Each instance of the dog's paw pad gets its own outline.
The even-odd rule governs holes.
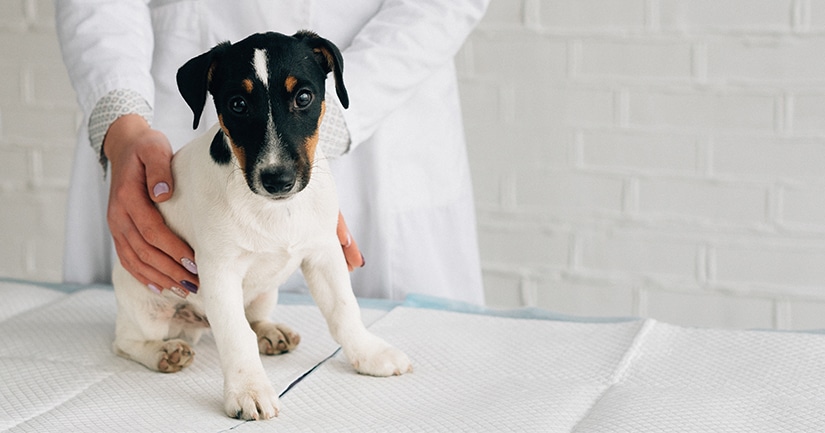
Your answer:
[[[172,340],[165,343],[161,348],[161,358],[158,363],[158,371],[168,373],[177,372],[191,364],[194,356],[194,352],[188,344],[180,340]]]
[[[358,358],[352,364],[358,373],[373,376],[383,377],[392,376],[397,376],[412,372],[413,368],[409,358],[401,351],[391,346],[387,346],[372,353]]]
[[[294,349],[300,342],[300,335],[296,333],[286,326],[281,324],[267,323],[258,323],[253,327],[258,338],[259,353],[267,355],[273,355],[285,353]]]
[[[226,396],[226,413],[231,417],[243,420],[264,420],[277,417],[280,410],[280,404],[277,394],[269,383],[247,386],[243,391],[237,392],[228,392]]]

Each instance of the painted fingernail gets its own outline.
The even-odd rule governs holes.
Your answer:
[[[198,292],[198,288],[195,284],[191,282],[186,280],[182,280],[181,283],[184,287],[187,290],[192,293],[196,293]]]
[[[160,295],[162,294],[162,290],[160,288],[153,284],[148,284],[147,287],[154,293]]]
[[[153,193],[155,197],[159,197],[161,195],[166,194],[170,192],[170,188],[168,184],[165,182],[158,182],[153,188]]]
[[[199,274],[198,273],[198,269],[197,266],[194,262],[194,261],[188,258],[185,257],[181,259],[181,262],[185,269],[191,273],[195,275]]]
[[[187,291],[181,288],[174,286],[169,289],[170,290],[178,296],[185,299],[188,295]]]
[[[363,253],[361,253],[361,257],[362,263],[360,266],[360,267],[364,267],[366,263],[364,258]]]

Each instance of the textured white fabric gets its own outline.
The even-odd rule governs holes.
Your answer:
[[[152,122],[152,109],[141,94],[129,89],[116,89],[103,96],[96,104],[89,117],[89,137],[92,148],[99,157],[99,161],[106,172],[108,160],[103,151],[103,143],[106,133],[113,122],[122,116],[129,114],[137,114],[142,116],[150,126]]]
[[[816,334],[688,329],[647,320],[615,323],[583,323],[507,318],[401,307],[391,311],[363,310],[372,331],[408,353],[416,371],[400,377],[376,378],[357,375],[339,353],[324,363],[282,396],[282,412],[276,420],[244,423],[224,416],[221,399],[222,381],[214,341],[207,336],[197,346],[194,364],[178,374],[155,373],[110,353],[116,309],[111,290],[87,290],[68,295],[34,286],[0,281],[0,306],[0,432],[131,431],[221,432],[292,431],[409,431],[668,432],[825,432],[825,336]],[[336,351],[317,308],[311,305],[278,306],[274,318],[290,325],[303,336],[301,345],[292,354],[264,358],[264,365],[276,388],[282,388]]]

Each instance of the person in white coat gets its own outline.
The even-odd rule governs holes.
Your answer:
[[[360,266],[365,255],[369,264],[351,274],[357,296],[400,300],[412,292],[480,304],[484,303],[471,184],[453,58],[486,9],[488,0],[327,0],[55,0],[57,29],[65,64],[84,114],[70,185],[63,280],[76,283],[108,282],[112,260],[120,260],[133,275],[157,291],[179,284],[197,284],[194,251],[168,231],[152,205],[175,194],[169,166],[172,153],[217,121],[212,107],[197,130],[191,130],[191,113],[175,87],[175,71],[187,60],[226,40],[235,42],[255,32],[274,31],[291,34],[303,28],[314,31],[338,45],[344,57],[344,79],[350,95],[350,109],[341,110],[331,91],[321,134],[326,155],[343,155],[331,161],[343,213],[363,255],[346,257],[351,265]]]

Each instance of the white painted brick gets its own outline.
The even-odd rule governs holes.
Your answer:
[[[524,21],[524,0],[495,0],[490,2],[486,13],[479,25],[480,28],[521,25]]]
[[[715,174],[754,178],[771,179],[776,177],[808,180],[825,179],[825,142],[814,139],[788,139],[741,136],[722,136],[715,139],[712,148],[712,169]]]
[[[571,158],[571,133],[561,128],[526,127],[525,125],[498,125],[492,128],[479,125],[466,125],[467,136],[472,148],[469,152],[471,161],[482,163],[489,167],[494,164],[499,164],[499,169],[506,167],[562,167],[568,165]]]
[[[496,308],[516,308],[524,305],[521,292],[521,276],[514,274],[509,274],[496,272],[484,271],[483,277],[486,305]]]
[[[792,23],[793,0],[659,0],[658,5],[660,25],[663,30],[675,30],[685,32],[729,31],[734,30],[739,31],[746,30],[754,32],[783,31],[789,31]]]
[[[811,30],[816,31],[820,31],[825,28],[825,0],[807,0],[809,5],[808,20],[808,24]]]
[[[73,108],[42,108],[26,106],[12,108],[0,100],[0,112],[2,116],[0,120],[0,129],[4,137],[13,137],[44,141],[59,140],[63,141],[68,137],[74,137],[77,129],[77,110]]]
[[[825,94],[820,92],[810,92],[794,95],[792,99],[793,103],[792,129],[795,133],[810,134],[808,133],[825,134],[825,101]]]
[[[18,65],[10,62],[0,62],[0,85],[0,101],[6,101],[10,104],[13,102],[22,102],[22,85],[21,80],[22,74]],[[0,39],[4,36],[0,35]]]
[[[502,121],[503,117],[500,110],[501,103],[501,93],[500,88],[497,83],[484,80],[469,79],[459,80],[459,89],[461,97],[463,117],[466,125],[482,126],[491,124],[496,125]],[[471,130],[471,128],[464,127],[467,131]]]
[[[815,61],[825,49],[825,37],[793,38],[772,38],[721,37],[711,39],[707,46],[707,76],[709,80],[733,81],[738,80],[752,80],[789,83],[814,81],[822,83],[825,78],[825,61]]]
[[[754,243],[741,246],[719,246],[715,248],[715,279],[722,284],[729,285],[770,287],[779,294],[815,294],[825,300],[825,245],[819,248],[806,247],[782,246]]]
[[[49,0],[34,0],[34,5],[33,9],[34,15],[33,19],[36,26],[54,31],[55,21],[55,14],[53,1]]]
[[[542,27],[553,29],[600,32],[612,32],[644,29],[645,23],[645,0],[604,1],[596,0],[550,1],[540,1],[539,11],[540,11],[539,21]]]
[[[819,186],[808,186],[806,187],[792,187],[784,188],[782,192],[782,207],[781,216],[782,222],[786,223],[817,227],[821,230],[825,227],[825,187]]]
[[[557,87],[550,79],[544,86],[536,86],[527,82],[518,84],[508,92],[506,88],[503,97],[503,116],[507,122],[524,127],[529,131],[535,129],[539,132],[545,132],[555,128],[582,126],[610,126],[615,124],[614,103],[614,91],[607,89],[580,87]]]
[[[558,268],[565,267],[569,260],[569,234],[552,232],[533,227],[496,227],[484,226],[479,232],[479,240],[482,262],[495,264],[499,266],[505,265],[515,269],[528,267],[535,268],[543,268],[547,267]]]
[[[786,308],[790,316],[787,321],[790,325],[785,327],[785,329],[800,330],[821,330],[825,329],[825,302],[814,302],[809,300],[799,301],[787,301]]]
[[[480,30],[471,37],[473,59],[477,74],[484,76],[494,76],[506,80],[516,79],[532,86],[542,85],[550,79],[565,77],[567,72],[567,45],[565,41],[548,37],[525,31],[491,32]]]
[[[697,139],[692,136],[675,134],[658,134],[632,133],[616,131],[586,131],[582,133],[583,163],[586,167],[596,167],[632,171],[646,171],[677,173],[695,173],[699,164],[698,158]]]
[[[654,289],[643,289],[642,294],[643,302],[646,307],[642,312],[643,316],[653,318],[663,322],[685,326],[711,327],[745,329],[770,329],[774,327],[774,302],[770,299],[742,297],[738,296],[704,292],[677,292]]]
[[[38,150],[38,155],[41,165],[39,175],[43,177],[40,180],[50,186],[55,187],[68,188],[74,154],[74,148],[66,146],[62,147],[54,146],[50,146],[42,150]]]
[[[516,205],[525,207],[542,209],[550,214],[573,212],[590,212],[611,211],[618,212],[622,210],[623,180],[614,177],[575,172],[563,172],[559,170],[524,170],[516,174]]]
[[[0,238],[0,276],[19,278],[28,278],[26,266],[27,246],[28,241],[33,238],[37,229],[36,222],[40,220],[40,210],[36,201],[29,192],[15,193],[0,193]]]
[[[763,188],[735,183],[682,179],[645,178],[639,181],[639,212],[644,215],[661,216],[678,219],[685,218],[694,218],[715,223],[748,225],[766,222],[767,191]]]
[[[19,147],[5,146],[0,146],[0,185],[15,185],[20,186],[25,185],[29,178],[30,164],[29,153],[24,149]]]
[[[62,60],[61,53],[57,39],[53,31],[51,32],[3,32],[0,38],[0,58],[11,64],[41,64],[52,65]]]
[[[618,77],[642,80],[654,78],[671,80],[680,79],[688,80],[692,73],[692,45],[689,41],[679,40],[651,40],[647,38],[634,38],[616,41],[600,39],[592,40],[584,40],[581,44],[581,56],[578,66],[578,73],[585,77]]]
[[[569,88],[562,92],[543,97],[543,103],[547,105],[556,105],[563,108],[562,119],[565,125],[576,126],[611,126],[616,123],[615,102],[615,96],[613,90],[580,88]],[[530,96],[526,88],[521,95],[526,98]],[[538,119],[539,122],[548,122],[553,118]],[[543,95],[535,95],[540,97]]]
[[[500,166],[490,166],[470,161],[471,173],[477,173],[472,178],[474,194],[475,204],[477,208],[497,208],[501,206],[502,202],[502,170]]]
[[[770,95],[726,92],[719,93],[677,91],[663,91],[631,91],[629,95],[629,121],[632,126],[666,128],[674,128],[678,130],[721,131],[731,130],[764,131],[772,131],[774,127],[775,98]]]
[[[53,65],[40,65],[34,66],[27,72],[27,76],[31,83],[32,88],[31,91],[32,103],[40,105],[57,105],[74,109],[76,106],[76,95],[68,78],[68,74],[65,69],[62,62],[58,61]]]
[[[26,24],[26,0],[4,0],[2,4],[2,14],[0,14],[0,30],[8,29],[9,30],[21,30],[25,28]]]
[[[581,237],[581,267],[585,270],[594,270],[633,277],[664,276],[674,276],[689,279],[696,279],[698,245],[690,242],[675,240],[663,235],[633,232],[615,232],[608,234],[592,234]]]
[[[636,314],[635,310],[636,302],[635,290],[631,287],[619,285],[606,285],[589,282],[580,283],[543,279],[538,281],[537,296],[537,306],[545,309],[564,314],[587,317],[632,317]]]

